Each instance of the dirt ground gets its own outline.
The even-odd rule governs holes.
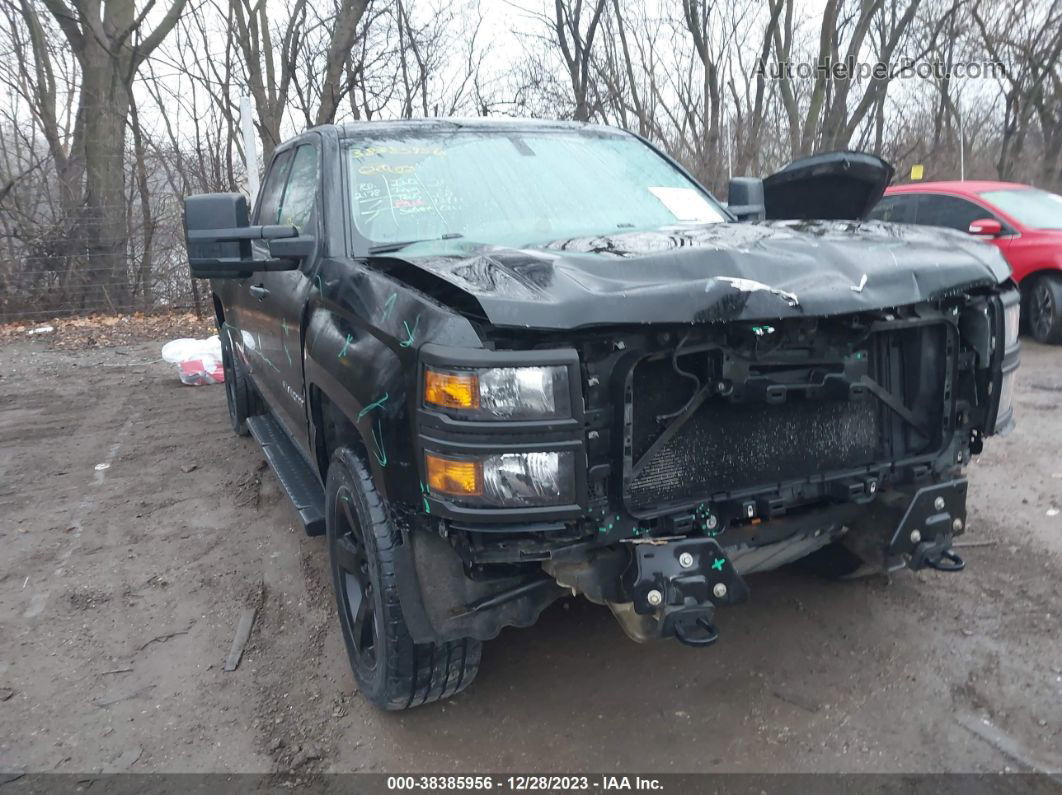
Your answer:
[[[1062,768],[1062,366],[1062,351],[1025,343],[1017,393],[1018,429],[1006,439],[993,439],[969,470],[971,501],[966,573],[955,575],[927,572],[836,584],[785,571],[751,578],[752,601],[719,614],[721,642],[699,651],[670,642],[641,646],[627,640],[607,610],[579,601],[558,602],[531,630],[508,630],[486,646],[479,680],[453,701],[398,714],[379,714],[358,695],[345,658],[333,605],[323,539],[305,537],[254,442],[229,431],[221,386],[186,388],[158,357],[159,343],[63,352],[39,340],[6,344],[0,356],[0,771],[296,771],[572,772],[827,771],[989,771]],[[259,611],[243,661],[234,673],[222,670],[241,613],[250,605]]]

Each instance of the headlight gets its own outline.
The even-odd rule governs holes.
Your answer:
[[[571,413],[568,373],[566,366],[534,366],[473,369],[441,369],[426,367],[424,371],[424,401],[426,405],[445,410],[455,416],[472,419],[495,420],[549,419],[570,417]]]
[[[498,454],[472,458],[453,458],[431,453],[426,453],[425,462],[429,488],[432,494],[444,495],[459,503],[476,506],[515,507],[570,504],[574,502],[574,457],[572,452],[527,452]]]

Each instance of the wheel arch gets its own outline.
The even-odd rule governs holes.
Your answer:
[[[371,466],[366,441],[357,425],[350,420],[340,401],[336,400],[323,388],[317,384],[308,384],[307,395],[311,426],[311,444],[316,466],[322,483],[326,483],[328,470],[334,452],[342,447],[350,447],[366,462],[375,481],[377,479]],[[377,488],[383,485],[377,482]]]
[[[1024,275],[1018,285],[1023,286],[1023,291],[1037,279],[1043,276],[1054,275],[1059,278],[1062,278],[1062,262],[1055,264],[1050,264],[1039,266],[1028,272]]]
[[[1062,280],[1062,263],[1058,264],[1040,266],[1024,275],[1018,285],[1021,292],[1021,323],[1023,331],[1027,331],[1027,316],[1028,310],[1026,304],[1032,288],[1041,278],[1053,276],[1058,279]]]

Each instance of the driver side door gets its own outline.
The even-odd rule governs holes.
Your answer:
[[[274,415],[286,429],[290,437],[305,454],[309,455],[308,421],[303,368],[303,347],[302,332],[304,311],[317,269],[318,252],[322,250],[319,241],[323,240],[319,193],[321,160],[317,135],[300,140],[292,150],[291,163],[286,175],[283,193],[277,208],[276,221],[271,218],[264,222],[297,227],[300,236],[312,237],[315,241],[312,253],[301,261],[297,269],[256,274],[256,282],[264,294],[260,302],[265,324],[260,334],[270,373],[266,374],[273,393]]]
[[[258,390],[271,406],[277,406],[275,370],[277,365],[270,353],[269,335],[271,331],[270,304],[267,300],[268,292],[264,285],[265,271],[255,271],[251,276],[240,281],[236,290],[235,335],[248,371]],[[252,216],[252,224],[275,224],[293,157],[291,148],[276,153],[266,173]],[[270,255],[265,241],[252,241],[253,259],[268,259]]]

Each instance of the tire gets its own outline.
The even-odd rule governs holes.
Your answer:
[[[464,639],[436,644],[415,644],[408,631],[399,601],[394,551],[401,539],[362,459],[348,447],[336,451],[328,470],[326,489],[326,531],[336,600],[343,637],[353,674],[363,695],[377,707],[387,710],[402,710],[451,697],[470,685],[478,670],[482,648],[478,640]]]
[[[249,430],[246,424],[247,417],[255,415],[255,394],[246,374],[235,358],[228,330],[222,327],[219,331],[222,347],[224,382],[228,412],[234,432],[240,436],[249,436]]]
[[[1050,273],[1036,276],[1025,294],[1024,314],[1027,318],[1027,326],[1030,334],[1038,342],[1045,344],[1062,344],[1062,275]]]
[[[845,579],[857,574],[864,563],[861,558],[838,542],[833,542],[794,562],[794,567],[807,573],[826,579]]]

